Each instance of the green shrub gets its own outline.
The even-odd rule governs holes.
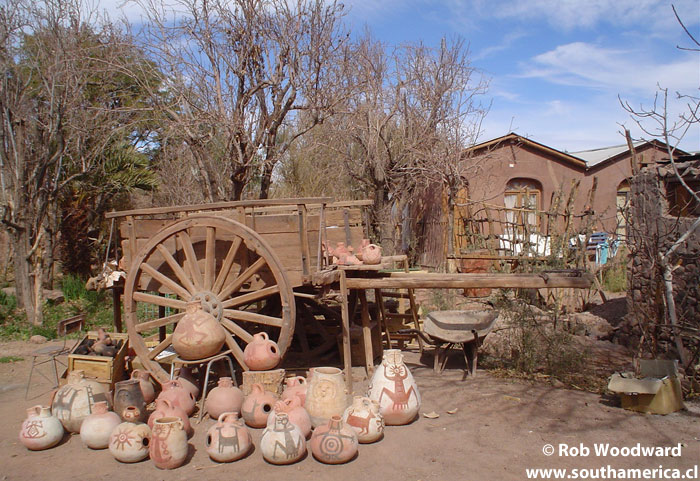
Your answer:
[[[76,300],[85,297],[87,292],[88,292],[85,287],[85,282],[77,276],[72,274],[68,274],[63,277],[61,281],[61,289],[66,300]]]

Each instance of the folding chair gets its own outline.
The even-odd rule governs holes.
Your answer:
[[[85,319],[85,314],[81,314],[76,316],[59,321],[57,328],[57,335],[64,338],[62,346],[48,346],[38,349],[30,354],[33,358],[25,393],[25,400],[27,400],[32,378],[35,368],[44,364],[52,363],[53,367],[53,379],[39,369],[36,369],[37,373],[49,381],[53,382],[52,390],[59,386],[58,364],[68,367],[57,357],[69,353],[70,349],[67,345],[67,335],[77,331],[82,330]]]

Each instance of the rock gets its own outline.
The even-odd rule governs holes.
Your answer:
[[[47,342],[47,338],[41,335],[34,335],[30,337],[29,341],[36,344],[42,344]]]
[[[583,335],[597,339],[604,339],[609,337],[613,329],[610,323],[606,320],[589,312],[583,312],[570,315],[570,321],[574,326],[573,332],[583,331]]]
[[[559,389],[564,388],[567,386],[562,382],[557,379],[553,378],[551,380],[551,384],[553,387]]]

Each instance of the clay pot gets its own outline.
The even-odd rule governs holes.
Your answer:
[[[200,300],[194,300],[187,303],[186,313],[179,321],[172,335],[172,345],[180,358],[187,360],[203,359],[217,354],[221,349],[225,341],[225,334],[224,330],[215,317],[202,309]]]
[[[194,375],[189,367],[183,366],[178,370],[178,374],[176,378],[181,384],[184,388],[191,392],[195,400],[199,398],[200,392],[199,381]]]
[[[279,400],[274,404],[274,408],[268,417],[268,423],[277,414],[275,413],[283,412],[287,414],[290,422],[298,427],[306,439],[311,434],[312,428],[310,417],[302,405],[298,395],[284,400]]]
[[[90,414],[92,413],[94,404],[101,401],[106,401],[110,405],[109,393],[105,386],[96,381],[86,379],[82,370],[76,370],[69,372],[67,380],[67,384],[60,388],[54,395],[51,408],[53,413],[61,422],[66,430],[73,433],[79,433],[82,421]]]
[[[273,464],[281,465],[294,463],[303,457],[306,452],[306,441],[299,428],[290,422],[286,413],[277,413],[275,417],[271,418],[261,437],[260,446],[264,459]]]
[[[256,383],[251,386],[251,393],[245,399],[241,408],[241,414],[247,425],[256,428],[261,428],[266,426],[268,417],[273,408],[274,404],[277,400],[277,396],[269,391],[265,391],[261,384]]]
[[[188,449],[187,436],[185,432],[182,420],[174,417],[155,418],[149,449],[149,454],[155,465],[161,469],[175,469],[183,464],[188,454]]]
[[[125,422],[140,423],[144,423],[147,418],[147,413],[145,408],[142,410],[134,406],[128,406],[122,410],[121,416],[121,420]]]
[[[277,344],[268,337],[267,333],[263,332],[259,332],[254,335],[252,341],[245,347],[244,354],[244,361],[252,371],[262,371],[272,369],[276,367],[280,361],[281,357]]]
[[[311,368],[309,378],[305,407],[311,419],[313,427],[317,427],[325,423],[334,415],[342,416],[342,415],[348,404],[343,373],[340,369],[333,367],[319,367],[317,368]]]
[[[418,413],[421,403],[421,397],[416,383],[411,373],[403,361],[403,356],[400,350],[396,349],[384,350],[382,363],[376,370],[371,380],[368,394],[369,398],[379,403],[380,411],[387,425],[402,425],[407,424],[414,420]]]
[[[253,445],[251,435],[242,420],[238,419],[238,415],[234,412],[225,412],[220,415],[216,424],[209,428],[207,432],[206,444],[207,452],[212,460],[219,462],[231,462],[243,458],[251,449]]]
[[[124,381],[116,382],[114,390],[114,411],[120,416],[123,421],[136,422],[146,422],[147,418],[146,405],[140,385],[140,380],[136,379],[130,379]],[[129,418],[125,417],[125,411],[128,407],[132,407],[136,409],[130,409],[128,414]],[[137,414],[136,418],[132,417]]]
[[[193,434],[193,430],[187,414],[181,407],[174,406],[168,399],[162,399],[158,398],[155,402],[156,406],[155,409],[148,419],[148,426],[152,429],[156,419],[168,417],[176,417],[182,420],[184,430],[189,437]]]
[[[128,422],[124,422],[115,427],[110,436],[109,447],[110,453],[119,461],[125,463],[132,463],[140,461],[146,458],[149,453],[149,447],[151,435],[151,429],[145,424],[137,424]]]
[[[382,256],[381,251],[381,247],[374,244],[370,244],[368,240],[368,243],[362,247],[362,260],[364,264],[371,265],[380,264]]]
[[[102,401],[95,404],[93,413],[86,417],[81,425],[80,434],[81,439],[86,446],[92,449],[106,449],[109,445],[111,432],[123,421],[118,414],[110,411],[106,402]]]
[[[288,399],[294,397],[299,397],[302,407],[306,401],[306,395],[308,387],[308,383],[306,379],[302,376],[294,376],[296,377],[285,378],[285,388],[281,396],[282,400]]]
[[[42,450],[50,448],[59,443],[63,437],[64,433],[64,428],[61,422],[57,417],[52,415],[49,407],[37,405],[31,408],[27,409],[27,417],[23,422],[19,434],[19,440],[28,450]]]
[[[139,384],[145,404],[149,404],[155,400],[155,388],[150,380],[150,375],[147,371],[143,371],[138,369],[134,369],[131,375],[131,379],[139,380]]]
[[[355,430],[359,443],[372,443],[378,441],[383,436],[385,424],[383,417],[380,412],[379,404],[375,401],[363,396],[355,396],[351,405],[345,411],[342,418],[343,422]]]
[[[230,412],[240,413],[241,407],[244,400],[244,395],[240,389],[233,385],[232,377],[221,377],[218,382],[218,386],[213,389],[207,396],[205,403],[205,408],[209,415],[214,419],[218,419],[223,413]]]
[[[189,415],[193,414],[196,403],[195,397],[193,395],[190,391],[183,387],[182,381],[177,380],[172,380],[164,382],[162,390],[157,399],[167,399],[173,406],[180,407]]]
[[[340,416],[333,416],[327,423],[316,428],[314,431],[310,441],[310,448],[314,457],[321,462],[328,464],[341,464],[349,461],[358,453],[358,440],[354,429],[344,423]]]

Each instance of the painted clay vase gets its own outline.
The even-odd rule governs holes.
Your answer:
[[[279,364],[281,357],[280,352],[276,343],[269,339],[267,332],[259,332],[254,335],[252,341],[245,347],[244,354],[244,361],[252,371],[262,371],[275,368]]]
[[[385,425],[383,417],[380,412],[379,404],[375,401],[363,396],[355,396],[352,403],[345,411],[342,418],[343,422],[355,430],[359,443],[372,443],[377,441],[382,438]]]
[[[333,367],[318,367],[310,369],[310,373],[306,398],[305,407],[310,417],[313,426],[317,427],[325,423],[334,415],[342,416],[342,415],[348,404],[347,393],[344,380],[343,373],[340,369]]]
[[[369,398],[379,403],[381,413],[387,425],[402,425],[407,424],[414,420],[418,413],[421,403],[421,397],[416,383],[411,373],[403,361],[403,356],[400,350],[396,349],[384,350],[382,362],[375,371],[370,383],[368,393]]]
[[[277,413],[275,417],[271,418],[261,437],[260,446],[264,459],[270,463],[280,465],[294,463],[303,457],[306,452],[306,441],[299,428],[290,422],[286,413]]]
[[[157,418],[152,429],[151,441],[149,445],[149,454],[155,465],[161,469],[174,469],[182,465],[186,459],[188,452],[187,436],[183,428],[183,423],[181,419],[173,417]]]
[[[285,379],[285,387],[280,399],[285,400],[294,397],[299,397],[302,407],[306,401],[306,395],[308,387],[307,379],[302,376],[296,376],[294,377],[290,377]]]
[[[138,369],[134,369],[131,375],[131,379],[139,380],[139,384],[145,404],[149,404],[154,401],[156,396],[155,392],[155,388],[150,380],[150,375],[147,371],[143,371]]]
[[[178,374],[176,378],[181,384],[184,388],[191,392],[195,400],[198,399],[201,391],[199,385],[199,381],[194,375],[190,367],[184,366],[178,370]]]
[[[81,425],[80,436],[83,443],[88,447],[92,449],[103,449],[108,448],[111,432],[123,421],[117,413],[110,411],[106,402],[102,401],[95,404],[92,414],[85,418]]]
[[[228,377],[221,377],[218,382],[218,386],[213,389],[207,396],[205,403],[205,408],[209,415],[214,419],[218,419],[223,413],[230,412],[240,413],[244,398],[243,392],[238,387],[234,386],[232,378]]]
[[[187,360],[203,359],[217,354],[221,349],[225,341],[225,334],[224,330],[215,317],[202,309],[201,300],[194,300],[187,303],[186,308],[186,314],[181,318],[172,334],[172,345],[180,358]]]
[[[85,378],[83,370],[76,370],[69,373],[67,379],[67,384],[56,391],[52,401],[52,412],[61,422],[66,430],[72,433],[79,433],[82,421],[90,414],[92,413],[94,404],[101,401],[106,401],[110,405],[109,393],[106,387],[98,382]]]
[[[188,436],[193,435],[193,430],[187,414],[181,407],[175,406],[167,399],[162,399],[158,398],[155,402],[155,409],[148,418],[148,426],[152,429],[156,419],[168,417],[176,417],[182,420],[183,424],[183,428]]]
[[[196,403],[195,397],[193,396],[192,392],[183,387],[182,382],[176,379],[164,382],[163,384],[163,388],[157,399],[166,399],[170,401],[173,406],[180,407],[189,415],[193,414]]]
[[[328,464],[341,464],[349,461],[358,453],[358,439],[354,429],[344,423],[340,416],[333,416],[327,423],[317,427],[314,431],[310,441],[310,449],[314,457],[321,462]]]
[[[209,428],[207,432],[206,443],[207,452],[212,460],[219,462],[231,462],[242,458],[249,453],[253,445],[251,436],[243,421],[238,418],[238,414],[234,412],[227,412],[220,415],[216,424]]]
[[[142,410],[134,406],[128,406],[122,410],[121,416],[121,420],[125,422],[140,423],[144,423],[147,418],[147,413],[145,408]]]
[[[27,409],[27,417],[23,422],[19,434],[19,440],[28,450],[42,450],[50,448],[59,443],[63,437],[64,433],[64,428],[60,420],[55,416],[51,414],[51,409],[47,406],[42,406],[38,405],[31,408]]]
[[[311,421],[309,416],[305,409],[301,404],[299,397],[295,396],[287,399],[277,401],[274,405],[274,408],[268,417],[268,423],[277,413],[282,412],[286,413],[290,422],[298,427],[306,439],[310,436],[312,429]]]
[[[120,416],[123,421],[136,422],[146,422],[147,418],[146,405],[140,385],[140,380],[136,379],[130,379],[124,381],[116,382],[114,390],[114,411]],[[129,420],[125,416],[125,411],[129,407],[136,408],[129,410]],[[136,412],[138,409],[138,416],[135,420],[133,416]]]
[[[378,245],[368,243],[367,245],[363,245],[362,250],[362,260],[364,264],[371,265],[380,264],[382,256],[381,253],[381,247],[377,246]]]
[[[275,394],[264,390],[262,384],[256,383],[251,386],[251,393],[245,399],[241,408],[241,415],[248,426],[256,428],[262,428],[266,426],[269,414],[273,409],[274,405],[278,398]]]
[[[124,422],[115,427],[110,436],[109,447],[110,453],[119,461],[125,463],[131,463],[138,462],[148,457],[151,434],[150,428],[145,424],[140,424]]]

